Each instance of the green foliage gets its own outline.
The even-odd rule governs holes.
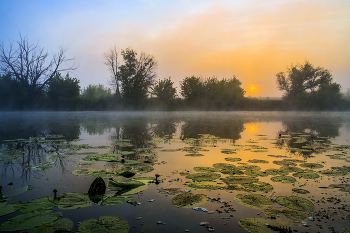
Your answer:
[[[203,204],[207,202],[207,196],[203,194],[196,194],[196,195],[192,193],[183,193],[177,195],[172,198],[172,204],[178,207],[188,208],[193,206],[195,205],[199,205]]]
[[[84,221],[79,225],[78,229],[78,233],[97,233],[101,232],[118,233],[126,233],[128,232],[130,227],[127,221],[122,218],[113,216],[100,216],[99,220],[92,219],[88,219]]]
[[[157,98],[165,103],[169,104],[170,102],[171,101],[175,99],[176,95],[176,88],[173,87],[174,82],[171,81],[170,77],[167,79],[160,80],[154,85],[152,94],[154,94]]]
[[[239,204],[252,208],[258,208],[256,209],[264,208],[271,205],[272,203],[272,201],[270,199],[270,198],[263,196],[259,194],[246,194],[248,195],[242,194],[237,194],[235,197],[235,201]]]
[[[113,96],[110,88],[103,87],[105,86],[101,84],[95,85],[91,84],[82,90],[81,97],[82,103],[85,108],[90,109],[105,109],[111,104],[109,103],[113,101]]]
[[[297,210],[302,211],[310,211],[314,209],[314,204],[310,201],[306,199],[300,197],[294,196],[284,197],[286,196],[280,196],[276,198],[276,200],[279,204],[288,208]]]

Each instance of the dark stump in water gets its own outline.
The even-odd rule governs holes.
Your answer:
[[[106,187],[104,180],[100,177],[97,177],[93,182],[90,187],[88,193],[89,196],[91,200],[92,201],[96,203],[100,201],[105,193]]]

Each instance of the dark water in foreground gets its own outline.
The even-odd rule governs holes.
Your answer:
[[[143,191],[129,195],[137,204],[126,203],[115,205],[92,205],[76,209],[53,207],[52,211],[62,213],[60,218],[69,218],[74,224],[72,231],[77,231],[79,223],[89,218],[97,219],[104,214],[123,218],[129,223],[131,232],[208,232],[207,228],[200,226],[200,222],[207,222],[218,232],[248,232],[239,225],[239,221],[245,218],[259,218],[266,219],[272,215],[266,212],[266,208],[251,208],[252,206],[242,205],[241,197],[252,193],[259,194],[272,200],[271,207],[278,210],[297,207],[281,205],[280,196],[288,197],[292,195],[308,200],[315,206],[310,209],[298,209],[299,213],[306,215],[298,220],[292,220],[282,215],[278,216],[274,223],[290,227],[301,232],[338,232],[350,225],[346,219],[350,210],[350,112],[170,112],[48,112],[12,113],[2,112],[0,116],[0,183],[3,195],[10,197],[8,204],[19,201],[26,202],[42,197],[53,197],[53,189],[57,189],[57,195],[68,193],[86,193],[96,176],[102,176],[107,186],[110,179],[124,180],[142,177],[154,177],[158,173],[161,183],[145,185]],[[211,213],[185,208],[178,208],[172,204],[172,198],[176,195],[189,191],[194,194],[204,194],[209,198],[207,202],[196,206],[207,209]],[[186,178],[189,174],[210,173],[208,167],[215,170],[216,178]],[[253,177],[252,185],[248,183],[232,182],[226,177]],[[0,217],[0,224],[22,213],[18,211]],[[134,171],[136,175],[131,178],[125,178],[117,174],[126,170]],[[270,178],[284,176],[284,182],[274,181]],[[308,190],[307,194],[296,193],[293,189]],[[20,190],[29,185],[35,186],[31,191]],[[114,195],[117,191],[107,190],[107,194]],[[272,169],[279,169],[277,173],[267,173]],[[137,165],[129,165],[133,160]],[[120,162],[123,158],[128,164]],[[160,220],[164,224],[156,224]],[[307,218],[312,217],[314,222]]]

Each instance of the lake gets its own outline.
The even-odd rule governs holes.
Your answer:
[[[350,232],[350,189],[350,112],[251,112],[0,112],[0,183],[2,187],[0,199],[0,231],[54,232],[60,230],[86,232],[145,232],[288,232],[292,230],[306,232]],[[97,177],[101,177],[107,187],[104,195],[87,194],[92,183]]]

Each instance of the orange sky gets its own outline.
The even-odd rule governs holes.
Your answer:
[[[33,42],[39,41],[41,45],[54,51],[60,44],[68,49],[67,55],[75,57],[80,68],[73,73],[81,82],[81,87],[101,83],[108,87],[109,77],[108,70],[103,63],[103,53],[114,45],[122,49],[130,46],[138,51],[143,51],[155,56],[159,61],[158,74],[159,79],[171,77],[177,87],[186,76],[200,76],[204,78],[215,76],[219,78],[229,78],[234,75],[242,82],[242,86],[247,92],[246,96],[282,96],[276,85],[276,73],[283,71],[292,64],[302,63],[308,60],[316,66],[321,66],[331,70],[335,81],[341,84],[345,93],[350,86],[350,0],[237,0],[233,1],[225,0],[213,1],[209,0],[163,1],[159,0],[125,1],[104,0],[100,3],[63,0],[55,5],[46,1],[33,0],[36,4],[21,4],[13,5],[13,15],[17,17],[11,17],[11,9],[7,6],[6,11],[0,10],[6,18],[6,25],[0,25],[13,31],[3,33],[0,39],[17,38],[19,31]],[[33,12],[30,14],[22,14],[20,7],[25,12]],[[14,19],[19,22],[13,26]]]

